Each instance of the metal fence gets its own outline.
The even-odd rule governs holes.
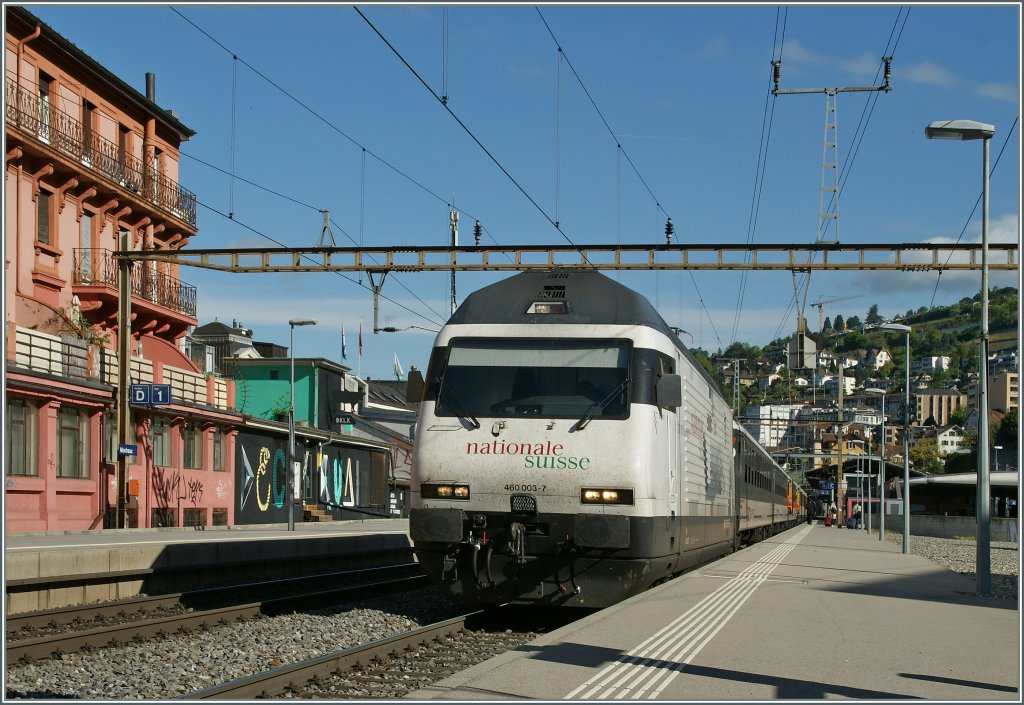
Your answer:
[[[133,263],[131,267],[130,282],[132,294],[164,307],[195,318],[197,310],[196,303],[196,287],[185,283],[156,269],[154,263]],[[118,267],[112,251],[104,249],[79,249],[74,249],[73,285],[100,285],[116,289],[118,285]]]

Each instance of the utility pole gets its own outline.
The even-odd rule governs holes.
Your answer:
[[[837,436],[838,440],[837,449],[837,479],[836,484],[837,506],[839,510],[838,517],[839,521],[842,522],[843,512],[842,492],[843,484],[843,444],[844,440],[843,421],[844,387],[845,387],[843,373],[842,358],[837,360],[838,366],[838,399],[837,422]]]
[[[822,157],[818,223],[815,242],[824,242],[823,234],[830,222],[834,224],[834,236],[826,242],[839,243],[839,187],[837,111],[837,94],[849,92],[890,92],[891,64],[892,56],[881,58],[884,64],[883,84],[875,86],[835,87],[787,89],[780,89],[781,60],[772,61],[774,86],[772,92],[774,96],[793,94],[807,94],[824,93],[826,98]],[[796,345],[798,351],[802,350],[806,326],[803,303],[801,305],[796,269],[792,272],[797,320]],[[804,305],[809,291],[810,274],[808,270],[804,284]],[[825,193],[831,193],[829,204],[825,203]]]
[[[450,212],[450,221],[451,243],[452,248],[458,247],[458,224],[459,216],[458,211],[453,208]],[[456,271],[453,267],[451,274],[450,312],[453,316],[457,308],[456,297]],[[453,251],[452,258],[455,256]]]
[[[117,398],[117,436],[119,444],[133,444],[134,440],[130,422],[129,383],[131,328],[131,295],[130,280],[131,262],[126,256],[118,259],[118,375]],[[116,507],[115,528],[127,528],[127,469],[128,457],[119,451],[117,462],[116,489]],[[129,232],[122,229],[119,233],[119,249],[126,254],[129,249]]]

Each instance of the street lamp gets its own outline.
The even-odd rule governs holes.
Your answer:
[[[995,131],[995,126],[969,120],[934,121],[925,128],[926,138],[933,139],[969,140],[981,139],[983,144],[982,203],[982,215],[981,232],[982,246],[980,363],[978,395],[977,489],[976,588],[979,595],[989,595],[991,590],[989,506],[990,498],[988,455],[988,413],[987,372],[989,331],[988,322],[988,280],[989,142]]]
[[[994,455],[994,471],[997,472],[999,471],[998,454],[999,451],[1002,450],[1002,446],[998,445],[993,445]]]
[[[293,319],[288,321],[290,328],[290,344],[289,348],[290,368],[290,387],[288,453],[288,462],[286,478],[286,500],[288,505],[287,524],[288,531],[295,531],[294,514],[295,495],[294,480],[295,421],[294,416],[294,328],[298,326],[308,326],[315,325],[316,321],[309,319]]]
[[[881,450],[880,454],[881,462],[881,467],[879,475],[879,502],[880,506],[879,517],[879,541],[884,540],[884,526],[885,522],[884,517],[885,513],[884,498],[885,464],[885,390],[877,388],[865,388],[866,393],[881,395],[881,437],[880,442]]]
[[[905,367],[905,394],[903,424],[903,458],[904,462],[903,485],[903,512],[904,516],[903,527],[903,554],[910,554],[910,515],[909,440],[910,400],[909,382],[910,376],[910,337],[911,327],[903,324],[891,323],[879,325],[879,329],[905,333],[905,352],[906,356]]]

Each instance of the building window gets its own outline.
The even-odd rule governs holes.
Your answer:
[[[89,478],[89,415],[83,410],[69,406],[61,406],[58,412],[58,459],[57,476],[68,478]]]
[[[5,441],[5,466],[7,475],[38,476],[38,469],[35,461],[37,444],[36,407],[32,402],[22,399],[8,398],[6,408]]]
[[[224,430],[218,427],[214,429],[211,435],[212,443],[212,462],[214,471],[225,471],[223,454],[224,442]]]
[[[160,416],[152,417],[150,428],[150,438],[152,450],[152,462],[154,466],[168,467],[172,465],[171,458],[171,428],[167,418]]]
[[[82,161],[87,165],[91,165],[93,149],[93,124],[95,112],[95,106],[85,99],[82,100]]]
[[[37,196],[37,241],[44,244],[50,244],[51,205],[51,197],[49,192],[39,189]]]
[[[116,414],[108,413],[103,415],[105,451],[104,460],[109,463],[117,462],[119,455],[118,456],[119,442],[117,436],[117,431]]]
[[[38,77],[38,103],[39,117],[38,136],[44,142],[49,142],[50,136],[51,114],[51,95],[54,91],[55,87],[55,82],[53,78],[40,70]]]
[[[184,444],[184,467],[190,469],[202,469],[202,439],[203,433],[198,428],[196,424],[193,422],[185,424],[182,428],[182,432]]]
[[[80,221],[80,244],[78,272],[80,282],[85,284],[92,282],[92,216],[88,213],[83,212]]]

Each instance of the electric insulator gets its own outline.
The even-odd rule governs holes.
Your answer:
[[[674,228],[672,223],[671,218],[668,218],[665,226],[665,230],[666,240],[667,244],[671,244],[672,236],[674,232]]]
[[[773,80],[777,88],[777,86],[780,80],[780,70],[781,62],[777,61],[772,62],[773,68]]]
[[[475,222],[473,234],[474,233],[475,244],[478,248],[480,244],[481,233],[482,229],[479,220]]]

